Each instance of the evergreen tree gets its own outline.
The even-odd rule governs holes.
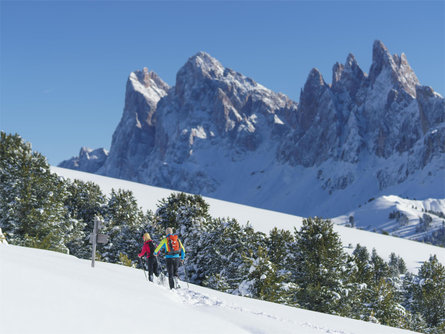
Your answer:
[[[229,292],[230,290],[230,286],[225,277],[218,273],[211,273],[202,281],[202,285],[206,287],[224,292]]]
[[[117,263],[122,256],[125,256],[135,263],[141,246],[141,240],[143,233],[144,219],[144,215],[131,191],[125,191],[120,189],[116,191],[113,189],[107,206],[105,215],[106,227],[102,233],[108,234],[109,238],[109,242],[103,246],[102,253],[104,260],[108,262]]]
[[[267,239],[267,244],[268,252],[270,257],[270,261],[277,266],[277,270],[282,271],[286,273],[291,273],[291,268],[295,266],[295,259],[293,250],[296,248],[295,239],[291,232],[287,230],[280,230],[275,227],[271,230]]]
[[[418,277],[413,278],[413,282],[411,290],[412,306],[414,313],[419,313],[430,327],[437,327],[435,328],[445,327],[445,267],[440,263],[435,255],[429,258],[429,260],[424,263],[419,270]]]
[[[62,201],[66,196],[66,188],[63,181],[50,172],[49,166],[45,158],[39,153],[33,152],[29,143],[25,143],[19,135],[11,135],[1,132],[0,137],[0,226],[5,233],[9,242],[14,244],[49,249],[64,252],[68,252],[66,244],[70,237],[68,233],[78,231],[76,220],[66,220],[67,213]]]
[[[84,226],[83,227],[82,233],[71,240],[67,245],[71,254],[81,258],[89,258],[91,255],[91,246],[89,242],[89,235],[92,233],[94,225],[94,216],[103,216],[106,210],[106,198],[97,185],[91,182],[85,182],[78,180],[74,180],[73,182],[67,181],[67,189],[68,195],[65,200],[65,206],[68,211],[68,215],[67,219],[73,219]]]
[[[246,229],[242,226],[234,219],[212,219],[205,232],[200,234],[198,241],[200,251],[196,253],[192,260],[198,273],[200,278],[206,281],[207,286],[221,285],[219,282],[215,281],[217,277],[224,283],[223,286],[226,291],[232,292],[236,290],[247,274],[248,270],[244,262],[244,256],[248,253],[250,248],[249,243],[250,237],[246,234]]]
[[[396,253],[391,253],[390,256],[390,260],[388,264],[389,268],[389,272],[391,277],[398,277],[399,275],[403,275],[407,272],[406,265],[403,259],[395,254]]]
[[[404,307],[400,304],[397,292],[390,282],[383,278],[381,278],[378,282],[367,289],[363,301],[365,302],[366,306],[364,313],[364,320],[377,322],[389,326],[402,328],[408,326],[407,317],[407,313]]]
[[[385,278],[390,276],[390,270],[388,265],[377,253],[375,247],[372,252],[371,259],[372,272],[373,280],[375,284],[380,284],[380,281]]]
[[[159,220],[159,224],[164,228],[171,227],[178,232],[182,229],[188,229],[194,227],[200,228],[202,224],[203,224],[211,218],[208,211],[209,206],[200,195],[190,195],[183,193],[172,193],[167,199],[163,199],[157,204],[158,208],[156,214]]]
[[[354,296],[353,306],[351,309],[351,316],[355,318],[379,323],[396,327],[407,327],[407,318],[409,314],[401,304],[402,300],[401,286],[402,282],[395,273],[391,278],[389,266],[377,253],[375,249],[373,249],[371,257],[366,248],[358,245],[353,253],[353,259],[356,266],[356,271],[350,277],[355,284],[356,288],[351,296]],[[398,275],[398,263],[400,260],[396,257],[392,255],[393,264],[397,269]]]
[[[344,273],[343,269],[346,259],[339,236],[334,232],[332,222],[317,217],[303,220],[303,224],[300,230],[295,236],[298,253],[296,258],[297,260],[297,271],[296,282],[301,289],[298,294],[299,304],[308,309],[328,313],[337,313],[338,307],[343,296],[343,285]]]
[[[239,290],[242,295],[248,296],[259,299],[290,305],[296,305],[294,297],[298,290],[298,286],[293,283],[288,283],[288,276],[280,275],[275,264],[271,262],[266,250],[260,246],[255,257],[249,256],[245,256],[245,261],[249,268],[248,274],[246,278],[240,285]],[[252,255],[253,251],[249,254]]]
[[[369,285],[372,283],[373,275],[372,267],[370,263],[370,256],[368,251],[366,247],[365,247],[358,244],[353,252],[353,259],[356,265],[357,269],[354,275],[353,279],[355,282],[362,283]]]

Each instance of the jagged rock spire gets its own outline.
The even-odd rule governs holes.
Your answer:
[[[333,68],[332,88],[334,92],[338,92],[345,91],[353,98],[361,85],[366,76],[365,75],[359,66],[354,56],[350,53],[348,56],[344,65],[342,64],[336,63]]]
[[[376,40],[373,45],[373,60],[369,75],[369,79],[371,87],[374,85],[380,75],[384,75],[386,77],[380,81],[385,81],[387,80],[395,86],[395,89],[403,89],[414,98],[416,95],[416,86],[420,84],[414,72],[408,63],[405,54],[391,56],[391,55],[385,45],[381,41]]]

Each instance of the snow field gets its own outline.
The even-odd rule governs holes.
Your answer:
[[[135,333],[164,333],[167,328],[176,328],[183,333],[210,333],[214,334],[231,333],[242,333],[357,334],[413,333],[408,331],[300,309],[243,297],[235,296],[193,285],[187,290],[185,282],[181,282],[182,289],[171,291],[165,287],[147,282],[141,270],[113,264],[96,262],[96,268],[91,268],[90,261],[50,251],[7,245],[0,245],[0,328],[2,334],[48,333],[105,333],[110,334]]]

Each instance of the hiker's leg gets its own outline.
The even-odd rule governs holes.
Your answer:
[[[167,264],[167,268],[169,280],[169,284],[171,290],[172,289],[174,288],[174,278],[173,280],[174,272],[174,264],[175,262],[173,258],[167,258],[166,260]]]
[[[154,257],[149,257],[148,260],[148,267],[149,277],[153,277],[154,267],[155,260]]]
[[[174,271],[173,275],[176,277],[178,277],[178,270],[180,261],[179,258],[175,258],[173,259],[174,261]]]

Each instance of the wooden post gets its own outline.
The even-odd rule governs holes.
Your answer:
[[[95,216],[94,221],[94,226],[92,236],[92,261],[91,265],[94,269],[95,264],[96,246],[97,242],[98,224],[98,217]]]

